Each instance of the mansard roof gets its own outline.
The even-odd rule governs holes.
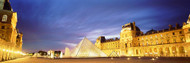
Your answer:
[[[12,11],[12,8],[10,4],[9,0],[5,0],[3,10],[8,10]]]

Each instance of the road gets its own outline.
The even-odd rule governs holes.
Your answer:
[[[96,58],[80,59],[55,59],[41,58],[25,57],[24,58],[20,58],[18,59],[12,60],[1,62],[2,63],[190,63],[190,58],[163,58],[157,57],[159,58],[144,57],[138,57],[122,58]]]

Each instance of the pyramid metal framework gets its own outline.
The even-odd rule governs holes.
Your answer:
[[[94,45],[91,41],[86,38],[85,38],[82,40],[81,41],[75,48],[72,52],[71,55],[71,57],[107,57],[107,55]]]
[[[118,55],[117,52],[113,51],[112,52],[109,56],[110,57],[119,57],[119,53]]]

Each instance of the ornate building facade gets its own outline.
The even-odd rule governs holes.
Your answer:
[[[120,33],[120,39],[117,38],[113,39],[105,39],[104,35],[97,38],[95,45],[103,51],[109,56],[154,56],[171,57],[177,57],[175,56],[181,57],[190,56],[190,15],[188,21],[183,23],[183,27],[178,24],[174,27],[171,25],[170,24],[168,29],[158,30],[153,30],[153,29],[145,33],[142,32],[135,24],[135,22],[126,24],[122,26],[122,29]]]
[[[16,58],[21,56],[24,53],[20,52],[22,51],[22,38],[23,34],[21,32],[20,34],[17,28],[16,29],[17,23],[17,13],[13,11],[9,2],[9,0],[0,0],[0,61],[3,61]]]

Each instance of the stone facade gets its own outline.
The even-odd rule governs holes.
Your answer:
[[[120,33],[120,39],[116,39],[114,40],[112,39],[106,40],[104,36],[100,36],[96,41],[95,45],[102,50],[109,56],[111,56],[113,52],[115,52],[119,55],[117,56],[160,56],[165,57],[163,56],[170,57],[179,57],[190,56],[190,15],[186,24],[184,21],[183,26],[181,26],[178,24],[174,27],[171,25],[169,25],[169,29],[157,30],[153,30],[153,29],[145,33],[143,33],[136,25],[135,27],[135,22],[126,24],[122,26],[122,29]]]
[[[17,21],[17,13],[12,11],[12,9],[10,5],[9,0],[0,0],[0,61],[3,61],[16,58],[21,57],[22,54],[24,54],[20,51],[22,51],[22,38],[23,34],[21,32],[20,34],[17,28],[16,29]]]

